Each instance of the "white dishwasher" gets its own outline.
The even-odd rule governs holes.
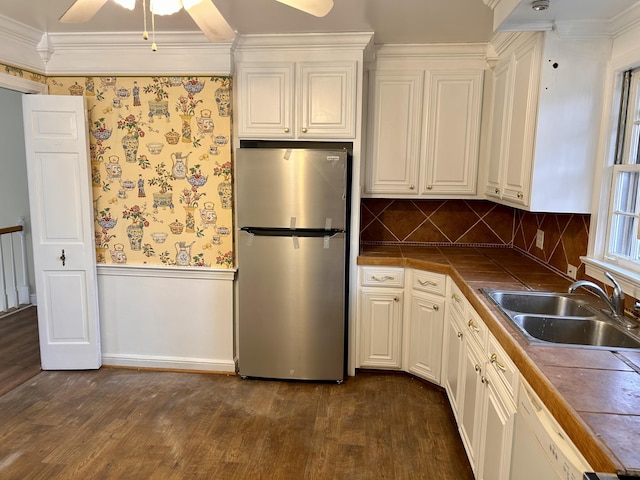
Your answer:
[[[583,480],[583,473],[592,470],[587,462],[563,430],[530,387],[525,381],[521,378],[518,396],[518,406],[515,421],[513,441],[513,450],[510,480]]]

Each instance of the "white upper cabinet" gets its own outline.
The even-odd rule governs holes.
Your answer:
[[[502,34],[496,36],[498,57],[493,74],[493,93],[491,118],[484,192],[488,199],[511,206],[532,211],[578,213],[589,213],[603,95],[603,77],[610,47],[609,41],[602,38],[561,38],[554,32]]]
[[[434,53],[414,52],[407,56],[406,51],[382,46],[375,68],[370,72],[368,113],[368,134],[365,195],[373,197],[438,197],[467,198],[475,195],[477,174],[484,63],[474,59],[467,61],[455,59],[456,52],[450,53],[452,60],[436,60]]]
[[[300,140],[354,138],[356,133],[356,81],[357,66],[354,62],[304,62],[300,63],[284,62],[240,63],[237,68],[238,108],[239,134],[240,138],[257,139],[302,139]]]

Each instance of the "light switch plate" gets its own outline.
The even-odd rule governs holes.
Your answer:
[[[568,263],[567,270],[567,275],[573,279],[576,279],[577,275],[577,267],[573,265],[569,264]]]

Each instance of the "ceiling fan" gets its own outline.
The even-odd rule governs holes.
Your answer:
[[[232,39],[236,34],[211,0],[143,0],[143,4],[148,1],[150,13],[160,15],[166,15],[174,13],[182,8],[186,10],[200,29],[209,40],[214,42]],[[58,20],[63,23],[81,23],[89,21],[104,5],[109,0],[75,0]],[[333,0],[275,0],[299,10],[318,17],[322,17],[329,13],[333,6]],[[130,10],[135,8],[136,0],[112,0]]]

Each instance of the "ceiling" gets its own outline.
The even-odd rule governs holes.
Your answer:
[[[216,5],[234,29],[241,34],[258,34],[318,32],[375,32],[375,43],[472,43],[489,41],[492,35],[493,14],[483,0],[334,0],[334,8],[325,18],[315,18],[273,0],[213,0]],[[90,22],[78,25],[58,23],[58,19],[73,1],[66,0],[0,0],[0,15],[42,31],[51,33],[74,32],[140,32],[143,24],[141,1],[132,13],[111,2],[107,3]],[[521,22],[541,20],[590,19],[609,19],[639,1],[630,0],[551,0],[551,8],[542,14],[535,14],[529,7],[530,0],[514,0],[521,3],[513,12]],[[168,32],[199,31],[186,12],[182,11],[170,17],[156,17],[156,31]]]

